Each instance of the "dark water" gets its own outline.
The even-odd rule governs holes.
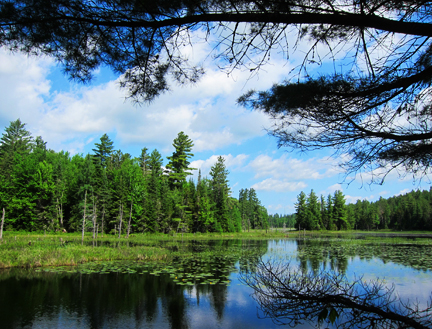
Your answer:
[[[245,287],[234,282],[229,287],[221,285],[190,287],[176,286],[168,276],[136,275],[112,273],[105,274],[78,275],[74,277],[61,277],[61,275],[51,274],[44,278],[24,279],[18,280],[11,278],[1,283],[0,310],[3,328],[203,328],[241,328],[247,326],[254,328],[264,328],[272,325],[271,320],[257,322],[255,302],[249,297],[250,291]]]
[[[230,284],[195,284],[188,286],[178,285],[168,273],[155,274],[145,273],[110,273],[106,274],[58,273],[16,270],[0,273],[0,328],[237,328],[268,328],[279,327],[269,319],[262,319],[250,289],[238,280],[239,273],[253,269],[247,263],[260,256],[289,262],[295,266],[315,271],[324,268],[332,268],[343,272],[349,277],[363,275],[365,280],[385,277],[387,283],[395,285],[396,292],[404,299],[416,299],[425,304],[432,290],[431,247],[423,245],[402,244],[378,244],[358,245],[352,241],[302,240],[289,239],[252,242],[223,242],[229,255],[229,248],[239,247],[259,250],[248,257],[235,255],[225,261],[231,264],[228,271]],[[188,246],[204,250],[203,242],[195,244],[188,242]],[[209,267],[216,267],[216,263],[210,263]],[[298,326],[308,328],[310,324]]]

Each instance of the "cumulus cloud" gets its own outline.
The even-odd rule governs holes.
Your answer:
[[[313,158],[306,160],[288,157],[285,153],[277,159],[265,154],[261,154],[251,161],[249,163],[246,168],[253,171],[255,174],[254,179],[260,179],[265,178],[265,179],[253,185],[254,189],[260,190],[282,192],[302,190],[309,185],[303,181],[312,180],[320,180],[338,175],[341,171],[333,169],[336,165],[336,161],[328,157],[322,158]]]
[[[49,73],[49,68],[52,63],[50,60],[42,57],[37,59],[32,57],[27,57],[20,54],[12,54],[0,48],[0,93],[1,97],[0,118],[0,125],[8,126],[10,121],[13,121],[19,118],[24,122],[37,120],[38,113],[46,111],[45,98],[49,95],[50,83],[46,77]]]
[[[211,157],[205,160],[196,160],[191,162],[190,167],[196,169],[195,175],[197,172],[200,168],[202,176],[207,176],[209,173],[211,168],[217,161],[218,155],[212,155]],[[229,154],[227,155],[221,155],[225,160],[225,165],[227,169],[231,170],[235,170],[242,166],[245,163],[249,156],[245,154],[239,154],[235,156]]]
[[[368,197],[355,196],[345,195],[345,198],[346,204],[352,204],[350,203],[354,204],[359,200],[367,200],[370,198]]]
[[[355,203],[359,200],[367,200],[371,202],[372,202],[378,199],[379,198],[375,195],[363,196],[357,196],[345,195],[345,199],[347,204],[351,203]],[[383,194],[387,194],[385,193],[379,193],[379,195]]]
[[[268,208],[268,210],[273,211],[275,211],[283,208],[284,207],[280,204],[276,204],[278,205],[270,205],[266,208]]]
[[[43,58],[29,58],[20,54],[11,55],[1,50],[0,55],[0,93],[3,105],[0,111],[0,124],[7,126],[9,122],[19,117],[26,122],[34,135],[41,135],[48,143],[48,147],[58,150],[62,148],[71,151],[82,151],[89,137],[98,138],[104,133],[115,134],[120,148],[124,145],[155,145],[163,151],[170,149],[172,141],[179,131],[183,131],[193,139],[195,144],[194,151],[215,150],[233,144],[239,145],[246,140],[266,134],[263,128],[271,125],[265,113],[250,111],[236,105],[236,99],[250,86],[259,89],[269,88],[274,82],[279,80],[289,71],[289,67],[281,68],[282,64],[276,61],[264,68],[259,75],[249,80],[251,74],[246,71],[237,71],[230,75],[222,72],[213,64],[209,63],[206,74],[196,86],[183,87],[174,85],[171,91],[160,96],[153,103],[137,107],[125,99],[125,92],[120,89],[116,80],[92,86],[75,85],[65,90],[56,90],[56,86],[49,80],[51,71],[58,70],[52,60]],[[208,52],[208,46],[201,44],[185,50],[194,62],[201,62]]]
[[[394,195],[397,196],[404,195],[412,191],[412,189],[404,188],[406,189],[401,190],[397,193]]]
[[[343,191],[342,185],[338,183],[330,186],[324,190],[319,192],[319,194],[326,195],[330,194],[334,194],[335,191],[340,190],[338,191]]]
[[[312,158],[304,161],[296,158],[290,158],[285,154],[279,158],[275,159],[267,155],[260,155],[250,162],[248,166],[256,172],[255,178],[270,176],[274,178],[285,179],[320,179],[333,176],[339,172],[334,170],[335,165],[336,167],[336,162],[328,158]]]
[[[252,185],[251,187],[256,190],[283,192],[294,191],[301,190],[307,187],[307,184],[303,182],[293,182],[281,180],[278,180],[273,178],[269,178],[257,183]]]

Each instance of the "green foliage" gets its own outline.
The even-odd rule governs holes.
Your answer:
[[[244,230],[254,229],[258,229],[260,228],[264,229],[268,228],[268,216],[267,211],[261,204],[256,194],[256,191],[252,188],[248,189],[240,189],[239,194],[239,209],[241,214],[242,226]]]
[[[228,177],[228,171],[225,165],[225,159],[221,156],[219,156],[216,163],[211,167],[210,172],[211,179],[210,182],[211,196],[214,203],[213,208],[216,224],[215,230],[219,232],[222,231],[230,231],[230,218],[228,200],[230,189],[229,190],[227,175]]]
[[[21,156],[30,154],[34,146],[34,142],[30,132],[25,129],[25,124],[20,121],[20,118],[15,121],[12,121],[8,127],[6,127],[5,131],[2,135],[0,146],[0,171],[5,180],[1,183],[4,186],[10,183],[10,176],[15,164],[15,157],[20,154]]]
[[[325,229],[330,230],[347,229],[351,229],[351,223],[347,217],[347,212],[343,193],[339,190],[335,191],[334,196],[328,195],[327,200],[321,195],[319,199],[312,189],[308,197],[306,195],[303,191],[299,194],[297,198],[295,218],[296,220],[296,228],[310,230]]]
[[[310,229],[310,228],[306,226],[308,222],[307,205],[306,195],[302,190],[301,192],[297,197],[297,202],[295,205],[296,213],[295,214],[296,220],[296,228],[301,229],[306,229],[306,228]]]
[[[368,230],[386,229],[403,230],[432,230],[432,188],[428,191],[424,191],[416,190],[403,195],[392,197],[388,199],[381,198],[375,202],[371,202],[367,200],[359,200],[354,204],[345,205],[345,198],[342,192],[337,189],[333,196],[329,194],[326,200],[322,194],[319,201],[312,191],[307,199],[303,191],[297,196],[295,219],[296,217],[296,228],[300,227],[309,230],[318,229],[318,224],[320,229],[335,230],[349,230],[353,229]],[[279,216],[277,214],[270,217],[270,222],[273,227],[281,227]],[[310,209],[320,209],[318,214],[312,210]]]
[[[189,159],[194,156],[191,152],[193,146],[193,142],[187,135],[182,132],[181,131],[173,142],[175,150],[172,155],[173,156],[167,157],[169,161],[166,167],[170,170],[169,175],[169,180],[171,187],[178,187],[182,185],[186,180],[186,176],[191,175],[190,171],[194,169],[189,167]]]
[[[428,191],[415,190],[406,194],[392,197],[388,199],[381,198],[375,202],[370,202],[367,200],[359,200],[354,204],[347,205],[349,211],[354,214],[355,224],[354,224],[357,229],[369,230],[382,229],[409,230],[432,230],[432,189]]]
[[[113,152],[113,144],[106,133],[101,137],[100,142],[95,144],[94,154],[71,156],[63,151],[58,153],[46,149],[46,143],[39,136],[33,144],[31,134],[24,129],[24,125],[18,120],[12,123],[4,135],[3,157],[0,157],[0,165],[9,158],[10,170],[6,176],[5,171],[0,171],[0,202],[6,209],[5,227],[9,230],[21,230],[34,231],[41,230],[56,231],[63,230],[80,232],[84,225],[84,231],[91,231],[94,236],[98,234],[117,233],[119,237],[135,232],[151,233],[158,232],[168,233],[209,232],[239,232],[242,228],[242,215],[239,202],[229,195],[228,172],[225,167],[224,160],[221,156],[210,172],[211,179],[199,177],[197,185],[191,180],[186,182],[186,177],[190,174],[189,161],[192,156],[191,150],[193,143],[184,133],[180,132],[173,144],[175,151],[167,167],[171,172],[163,172],[163,160],[161,154],[155,149],[148,155],[147,148],[143,148],[139,157],[135,159],[119,150]],[[255,192],[251,188],[247,196],[250,218],[253,228],[267,228],[267,212],[260,204]],[[14,141],[16,148],[7,148],[8,141]]]
[[[106,168],[108,160],[111,155],[113,151],[113,141],[109,138],[107,134],[104,134],[100,139],[100,143],[95,144],[96,148],[91,150],[95,151],[94,158],[95,163],[99,165],[103,168]]]
[[[268,218],[269,226],[273,228],[295,228],[296,222],[296,218],[295,214],[288,214],[290,215],[276,213],[276,214],[269,215]]]
[[[389,1],[310,1],[306,0],[286,1],[275,0],[257,1],[197,1],[193,0],[173,1],[35,1],[16,0],[0,2],[0,46],[30,54],[51,56],[60,63],[70,78],[85,82],[92,80],[92,74],[101,66],[107,66],[121,76],[120,86],[127,89],[129,96],[138,102],[148,102],[170,89],[171,80],[181,84],[198,82],[204,71],[201,65],[192,65],[184,51],[197,40],[192,33],[199,30],[206,34],[207,47],[218,60],[221,69],[228,72],[240,68],[256,72],[273,58],[274,51],[291,55],[293,39],[308,45],[301,64],[279,83],[267,91],[247,93],[239,99],[240,103],[266,112],[275,120],[271,133],[280,140],[278,144],[303,151],[320,148],[336,149],[335,155],[350,154],[343,166],[348,172],[369,171],[380,168],[384,176],[390,171],[401,166],[405,171],[421,177],[427,174],[431,165],[430,101],[427,96],[432,79],[431,61],[432,55],[430,14],[432,6],[430,2],[421,0]],[[335,61],[334,72],[314,73],[313,67],[327,61]],[[184,181],[184,171],[175,168],[171,185]],[[232,24],[242,24],[242,29],[232,28]],[[172,165],[176,167],[178,159],[172,158]],[[378,182],[385,178],[379,175]]]

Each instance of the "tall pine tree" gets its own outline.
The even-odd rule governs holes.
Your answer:
[[[230,225],[230,220],[228,204],[228,199],[230,191],[228,185],[228,175],[229,173],[225,165],[225,159],[221,156],[219,156],[216,163],[211,167],[210,173],[211,179],[210,183],[211,185],[212,195],[214,203],[214,210],[216,222],[215,230],[219,231],[220,229],[227,232]]]
[[[178,135],[174,140],[172,145],[174,146],[175,150],[171,156],[167,157],[169,161],[166,167],[171,171],[169,174],[169,180],[171,188],[180,186],[186,181],[186,177],[192,173],[190,171],[194,169],[189,167],[189,159],[194,156],[191,152],[192,148],[194,145],[192,140],[185,134],[181,131]]]

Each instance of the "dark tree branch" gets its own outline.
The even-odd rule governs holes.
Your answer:
[[[62,15],[52,17],[33,19],[26,19],[14,21],[6,21],[0,23],[0,27],[19,26],[31,26],[35,24],[58,22],[85,23],[95,26],[112,27],[143,28],[150,28],[155,29],[164,27],[181,26],[203,22],[246,23],[254,22],[259,23],[288,24],[286,25],[299,24],[327,24],[339,26],[362,28],[372,28],[378,30],[417,36],[432,37],[432,31],[429,23],[399,21],[373,15],[366,15],[337,12],[332,13],[240,13],[235,11],[227,13],[205,13],[181,17],[169,18],[161,17],[156,20],[130,19],[123,20],[114,18],[109,20],[103,18],[99,19],[95,19],[88,17],[81,17]]]
[[[275,124],[269,132],[279,139],[278,146],[287,146],[304,151],[330,147],[339,155],[346,153],[352,158],[344,165],[347,170],[356,171],[366,165],[370,170],[401,164],[408,173],[427,172],[432,164],[431,150],[432,146],[432,98],[431,94],[432,80],[432,5],[429,1],[415,0],[373,0],[369,1],[293,0],[288,1],[272,0],[180,0],[176,1],[132,0],[113,1],[53,0],[0,0],[0,46],[32,54],[47,54],[57,59],[72,78],[85,82],[92,78],[92,73],[99,65],[107,65],[121,75],[120,86],[126,88],[130,97],[137,102],[148,102],[169,89],[173,80],[181,84],[197,82],[205,72],[201,67],[190,64],[182,52],[184,46],[192,46],[195,31],[202,30],[207,34],[203,41],[211,44],[212,52],[208,53],[219,60],[217,65],[228,73],[243,68],[255,75],[279,49],[289,59],[291,49],[288,44],[295,39],[293,51],[299,51],[305,45],[303,61],[292,72],[283,85],[277,85],[267,92],[250,93],[240,98],[240,103],[264,111],[274,119]],[[323,65],[327,59],[332,60],[335,73],[314,77],[309,68]],[[296,77],[297,84],[289,82]]]
[[[264,316],[273,319],[276,323],[293,325],[305,322],[318,323],[323,321],[332,322],[339,328],[368,327],[391,328],[432,328],[432,307],[429,303],[426,308],[420,309],[418,304],[413,305],[399,300],[394,293],[394,287],[386,287],[381,281],[374,281],[366,282],[359,278],[351,282],[343,275],[332,272],[322,272],[315,274],[303,272],[288,265],[283,266],[279,263],[259,261],[255,272],[241,273],[241,280],[254,290],[254,297],[257,301]]]

